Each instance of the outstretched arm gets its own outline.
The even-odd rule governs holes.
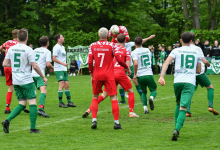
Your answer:
[[[155,37],[155,35],[151,35],[151,36],[142,40],[142,44],[151,39]]]

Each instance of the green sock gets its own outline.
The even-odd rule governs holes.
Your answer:
[[[187,108],[187,112],[192,113],[190,111],[191,103],[191,99]]]
[[[184,110],[179,110],[179,115],[177,119],[177,122],[175,128],[175,130],[176,128],[179,132],[182,127],[184,123],[186,116],[186,111]]]
[[[141,98],[142,95],[142,91],[139,85],[135,85],[136,87],[137,92],[138,92]]]
[[[9,122],[17,116],[18,116],[23,109],[27,107],[26,106],[19,104],[19,105],[15,107],[8,117],[7,120],[8,118]]]
[[[119,89],[119,92],[121,97],[121,101],[125,101],[125,93],[124,89]]]
[[[147,93],[142,92],[141,98],[142,100],[143,106],[147,106],[147,96],[146,98]]]
[[[70,90],[65,90],[65,94],[67,98],[67,101],[70,102],[71,102],[71,99]]]
[[[44,110],[45,101],[46,97],[46,94],[44,93],[40,93],[39,100],[39,110]]]
[[[31,129],[35,129],[37,117],[38,112],[37,109],[37,105],[32,105],[28,106],[30,107],[30,117],[31,127],[30,125]]]
[[[207,90],[207,96],[208,100],[209,104],[208,102],[209,107],[212,107],[213,109],[213,105],[214,93],[214,89],[210,88]]]
[[[176,127],[177,119],[179,115],[180,104],[178,104],[176,105],[175,114],[175,125]]]
[[[63,103],[62,102],[63,91],[62,90],[58,90],[58,93],[59,103]]]
[[[153,96],[155,98],[157,95],[157,91],[155,90],[151,92],[150,95],[151,96]]]

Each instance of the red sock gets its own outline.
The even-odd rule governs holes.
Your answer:
[[[90,106],[92,114],[92,118],[96,118],[97,117],[98,107],[98,99],[94,98],[92,99],[91,108]]]
[[[12,92],[7,92],[6,99],[6,109],[7,111],[10,110],[10,106],[9,106],[11,103],[12,96]],[[8,106],[8,107],[7,108],[7,106]]]
[[[98,99],[98,104],[105,99],[103,97],[101,94]],[[89,108],[91,111],[91,106]]]
[[[130,92],[129,94],[128,92],[129,99],[128,97],[129,108],[129,112],[133,112],[135,101],[134,96],[134,92]]]
[[[112,100],[112,111],[114,118],[114,120],[119,120],[119,110],[118,101],[116,100]]]

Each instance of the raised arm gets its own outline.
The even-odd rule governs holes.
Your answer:
[[[142,44],[151,39],[155,37],[155,35],[152,35],[147,38],[143,39],[142,40]]]

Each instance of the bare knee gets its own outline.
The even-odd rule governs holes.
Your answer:
[[[66,83],[66,80],[64,86],[66,91],[67,90],[69,89],[69,85],[68,80]]]
[[[110,96],[111,101],[116,100],[117,100],[117,95],[112,95],[114,96]]]
[[[211,88],[214,89],[214,88],[212,84],[209,86],[205,88],[207,89]]]
[[[9,85],[11,86],[8,86],[8,92],[13,92],[14,90],[14,89],[13,85]]]
[[[180,110],[185,110],[186,112],[187,108],[186,107],[180,106]]]
[[[108,93],[105,91],[103,91],[102,96],[104,99],[108,96]]]
[[[46,96],[47,93],[46,86],[41,86],[40,89],[41,93],[44,93]]]
[[[59,90],[63,90],[64,86],[64,81],[60,81],[59,84]]]
[[[133,89],[131,88],[127,90],[128,93],[133,92]]]

